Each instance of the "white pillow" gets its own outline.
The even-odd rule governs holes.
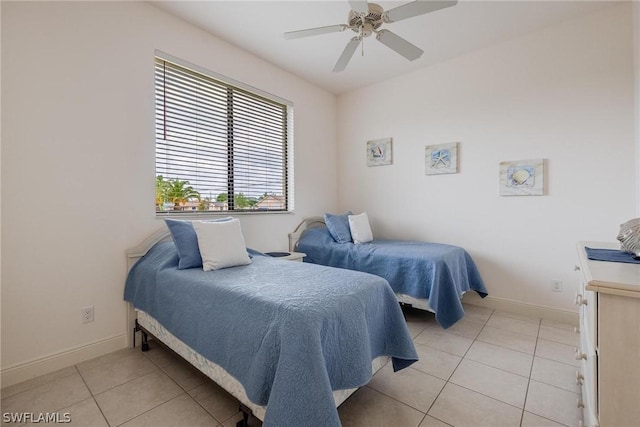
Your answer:
[[[237,266],[250,264],[251,261],[247,253],[243,236],[241,230],[239,219],[233,219],[222,222],[193,222],[193,227],[197,235],[198,245],[202,259],[204,271],[208,271]]]
[[[353,240],[355,244],[367,243],[373,240],[373,237],[367,214],[364,212],[358,215],[349,215],[348,217],[350,229]]]

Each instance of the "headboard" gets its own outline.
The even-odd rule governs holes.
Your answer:
[[[162,228],[157,230],[146,238],[143,242],[136,246],[126,250],[127,262],[127,273],[138,259],[145,255],[156,243],[170,239],[171,235],[169,229],[165,226]]]
[[[292,233],[289,233],[289,251],[293,253],[296,249],[297,244],[301,236],[307,229],[311,228],[326,227],[324,217],[315,217],[310,217],[303,220],[296,228]]]
[[[146,238],[143,242],[136,246],[126,250],[127,262],[127,277],[131,267],[157,243],[163,241],[171,239],[171,235],[167,227],[163,226],[162,228],[157,230]],[[135,330],[134,332],[135,322],[137,315],[132,305],[127,302],[127,327],[128,341],[133,345]]]

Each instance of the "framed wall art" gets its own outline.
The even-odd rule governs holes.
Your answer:
[[[374,140],[367,142],[367,166],[375,166],[388,165],[392,164],[392,138],[385,138]]]
[[[425,174],[428,175],[458,173],[458,143],[448,143],[446,144],[430,145],[425,147]]]
[[[499,185],[501,196],[519,196],[544,195],[544,159],[529,159],[531,160],[509,161],[500,162]]]

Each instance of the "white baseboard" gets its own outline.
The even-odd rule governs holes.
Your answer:
[[[571,311],[544,306],[524,303],[516,301],[495,297],[489,296],[482,298],[474,292],[468,292],[463,295],[462,302],[481,306],[497,310],[511,312],[544,319],[578,326],[579,320],[578,312]]]
[[[76,347],[29,361],[18,363],[0,370],[1,386],[6,387],[12,385],[70,366],[126,347],[128,343],[127,338],[127,334],[123,333],[118,335]]]

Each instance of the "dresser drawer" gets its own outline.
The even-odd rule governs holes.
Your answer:
[[[582,272],[584,271],[582,266],[576,266],[575,268],[578,273],[578,289],[575,298],[575,303],[579,309],[581,326],[580,332],[584,335],[585,329],[581,327],[584,322],[588,327],[589,335],[589,340],[595,348],[598,344],[598,336],[597,317],[598,313],[597,308],[597,293],[586,289],[586,280]]]
[[[580,369],[576,374],[576,379],[581,385],[582,395],[579,402],[583,407],[583,426],[596,427],[599,425],[597,416],[598,412],[597,392],[598,388],[597,361],[597,355],[594,344],[591,340],[590,326],[588,320],[588,307],[585,305],[580,307],[580,345],[576,352],[576,356],[580,361]]]
[[[582,406],[582,415],[583,419],[580,425],[583,427],[599,427],[598,419],[594,409],[595,405],[592,403],[594,398],[593,397],[596,391],[587,386],[587,382],[583,382],[581,389],[582,393],[579,402]]]

